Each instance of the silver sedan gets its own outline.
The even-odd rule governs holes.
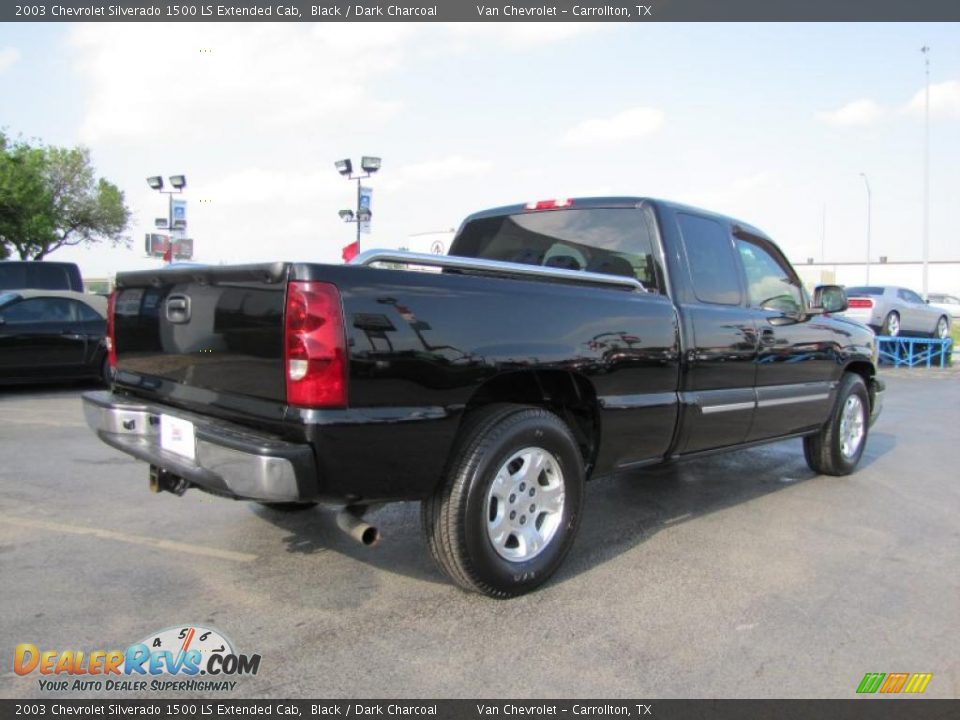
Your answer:
[[[909,289],[895,286],[860,286],[846,288],[849,305],[848,310],[842,314],[872,327],[878,335],[887,336],[909,335],[945,338],[950,336],[950,314],[942,309],[929,305],[915,292]]]
[[[941,293],[928,293],[928,302],[931,307],[936,307],[948,313],[952,319],[956,320],[960,319],[960,297]]]

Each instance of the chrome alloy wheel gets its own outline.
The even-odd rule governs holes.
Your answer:
[[[861,398],[856,395],[850,395],[845,402],[842,413],[840,425],[840,435],[841,451],[845,458],[849,459],[855,456],[863,440],[865,433],[865,409]]]
[[[500,468],[487,494],[486,505],[487,534],[492,546],[501,557],[512,562],[524,562],[536,557],[547,547],[556,534],[561,522],[565,495],[563,474],[555,456],[543,448],[527,447],[513,454]]]
[[[895,313],[891,313],[887,321],[886,334],[890,337],[895,337],[899,335],[900,331],[900,321],[899,316]]]
[[[949,327],[949,323],[945,317],[941,317],[938,322],[936,333],[936,337],[940,339],[944,339],[950,336],[950,332]]]

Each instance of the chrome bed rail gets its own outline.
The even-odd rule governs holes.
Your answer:
[[[543,279],[553,279],[610,286],[616,286],[645,292],[646,290],[640,281],[630,277],[525,264],[491,260],[380,249],[373,249],[364,252],[353,259],[350,264],[368,266],[378,262],[388,262],[393,263],[489,272],[512,276],[520,276]]]

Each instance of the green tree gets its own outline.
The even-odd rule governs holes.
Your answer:
[[[0,258],[17,253],[21,259],[40,260],[60,247],[109,242],[114,246],[121,244],[129,246],[129,239],[123,235],[130,222],[130,213],[125,204],[123,192],[103,178],[97,178],[87,148],[63,148],[31,144],[21,140],[12,141],[0,132]]]

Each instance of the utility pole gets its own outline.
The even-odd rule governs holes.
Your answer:
[[[871,253],[871,227],[872,205],[872,197],[871,190],[868,178],[866,174],[861,171],[860,176],[864,179],[867,195],[867,214],[866,237],[866,284],[869,285],[870,279]]]
[[[826,209],[826,205],[824,202],[822,206],[821,231],[821,262],[826,263],[825,252],[825,241]]]
[[[929,57],[930,47],[925,45],[921,49],[924,58],[925,70],[925,108],[924,131],[924,152],[923,209],[922,242],[923,268],[922,273],[922,288],[923,298],[927,300],[928,292],[929,233],[929,177],[930,171],[929,138],[930,94],[930,61]]]

